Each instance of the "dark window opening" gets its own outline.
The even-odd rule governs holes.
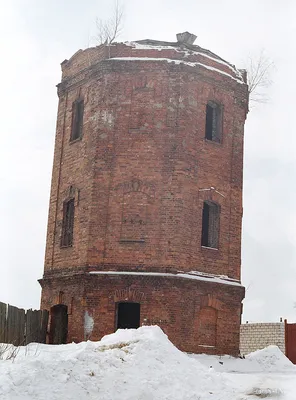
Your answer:
[[[207,106],[206,107],[206,121],[205,136],[207,140],[209,140],[217,142],[221,142],[222,130],[222,112],[221,107],[220,105],[213,102],[208,102]]]
[[[77,100],[73,103],[72,110],[72,126],[71,137],[71,141],[78,139],[82,137],[83,120],[84,106],[84,100],[80,99],[81,100]]]
[[[117,329],[129,329],[133,328],[135,329],[139,328],[140,324],[140,303],[123,302],[122,303],[118,303],[117,314]]]
[[[61,246],[64,247],[68,247],[72,246],[73,242],[73,238],[74,218],[74,210],[75,208],[74,203],[74,199],[70,199],[64,203],[63,210],[63,214],[62,233]]]
[[[204,202],[202,218],[202,236],[201,245],[207,247],[214,248],[218,248],[219,234],[220,207],[216,204],[211,202]]]

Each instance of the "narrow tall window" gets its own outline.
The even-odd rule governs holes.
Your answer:
[[[82,99],[78,99],[73,103],[72,108],[72,122],[71,141],[78,139],[82,137],[83,120],[84,106],[84,100]]]
[[[211,202],[204,202],[203,208],[202,221],[202,236],[201,245],[207,247],[214,248],[218,248],[219,234],[220,207],[216,204]]]
[[[209,101],[206,107],[206,118],[205,139],[217,142],[221,142],[222,130],[222,110],[220,105],[211,101]]]
[[[72,246],[73,242],[73,238],[74,218],[74,199],[71,199],[65,202],[64,201],[63,212],[62,234],[61,242],[61,246],[64,247],[68,247]]]

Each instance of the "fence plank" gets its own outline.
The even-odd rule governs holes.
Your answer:
[[[18,336],[18,345],[24,345],[25,343],[24,339],[25,323],[25,310],[21,309],[19,311],[19,319]]]
[[[39,342],[42,343],[46,343],[47,327],[48,327],[49,313],[47,310],[42,310],[41,321],[40,339]]]
[[[31,309],[29,310],[27,310],[26,315],[25,335],[25,344],[28,345],[26,344],[30,343],[31,332],[32,318],[31,318],[32,316]]]
[[[7,333],[6,342],[13,344],[17,346],[21,344],[23,344],[25,324],[24,323],[24,315],[25,311],[16,307],[14,307],[10,305],[8,305],[7,314]]]
[[[27,311],[27,315],[26,332],[26,344],[33,342],[35,342],[35,338],[36,322],[35,323],[36,316],[33,310],[31,310],[31,309]]]
[[[0,302],[0,343],[5,343],[6,341],[6,330],[7,328],[6,321],[7,305],[4,303]]]

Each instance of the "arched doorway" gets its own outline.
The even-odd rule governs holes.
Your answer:
[[[52,307],[50,312],[51,316],[50,330],[49,339],[49,344],[63,344],[67,343],[68,323],[67,305],[59,304]]]
[[[117,324],[116,329],[130,329],[134,328],[135,329],[139,328],[140,324],[140,303],[130,302],[121,302],[117,304]]]

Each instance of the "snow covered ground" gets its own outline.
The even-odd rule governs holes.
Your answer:
[[[158,326],[142,327],[136,330],[120,330],[103,338],[100,342],[87,342],[56,346],[33,344],[19,349],[14,359],[0,361],[0,400],[7,400],[48,400],[92,399],[101,400],[249,400],[263,398],[289,400],[296,400],[296,367],[274,346],[251,354],[245,359],[236,359],[226,356],[222,357],[201,355],[188,355],[177,350]]]

